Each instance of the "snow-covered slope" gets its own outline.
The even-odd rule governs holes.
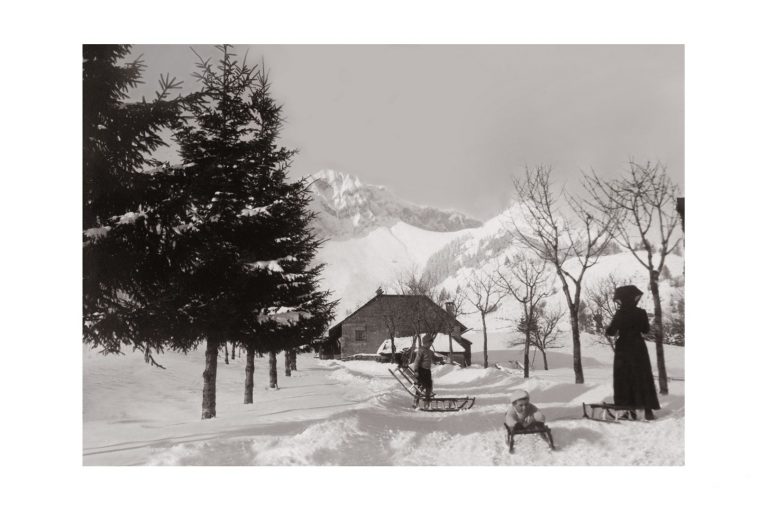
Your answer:
[[[596,265],[587,270],[582,285],[582,300],[586,300],[586,291],[596,286],[600,281],[611,276],[620,284],[634,284],[644,291],[644,295],[639,305],[650,312],[654,311],[647,271],[630,252],[623,252],[603,256]],[[513,329],[523,312],[520,303],[508,296],[503,299],[497,311],[485,318],[489,333],[489,349],[505,349],[513,339],[520,336]],[[663,311],[668,314],[672,306],[672,301],[681,298],[684,289],[680,286],[683,269],[683,257],[675,255],[668,255],[665,265],[669,271],[669,276],[660,280],[660,291]],[[463,267],[443,281],[442,286],[450,291],[458,285],[466,287],[473,271],[492,272],[508,257],[521,249],[514,247],[510,247],[493,256],[483,260],[475,267]],[[550,269],[550,282],[555,294],[546,299],[547,307],[559,308],[566,312],[560,326],[562,333],[560,340],[570,348],[570,328],[567,313],[567,304],[560,282]],[[465,314],[460,317],[461,321],[472,330],[464,335],[478,347],[482,345],[482,325],[479,313],[466,303],[464,309]],[[566,264],[566,268],[575,266],[577,261],[569,260]]]
[[[145,364],[141,353],[129,352],[124,356],[103,356],[85,347],[83,354],[83,465],[671,465],[684,465],[685,382],[670,380],[670,395],[659,396],[662,408],[653,422],[600,423],[582,419],[581,403],[612,400],[610,349],[599,346],[584,347],[585,384],[574,384],[569,353],[550,355],[550,370],[534,369],[530,379],[523,379],[519,372],[496,369],[493,364],[521,358],[518,351],[500,351],[489,353],[490,368],[442,366],[433,367],[435,392],[439,395],[468,395],[476,397],[474,408],[458,413],[421,412],[411,409],[411,399],[387,371],[390,365],[366,361],[323,361],[302,353],[298,359],[298,370],[290,377],[279,376],[280,390],[269,390],[267,358],[256,358],[254,404],[243,404],[244,358],[240,357],[225,365],[220,357],[217,375],[217,419],[200,421],[200,404],[204,350],[191,351],[188,355],[167,353],[160,356],[166,371]],[[508,454],[501,425],[509,402],[509,391],[515,388],[527,389],[552,430],[557,450],[553,452],[535,435],[516,439],[515,454]],[[668,366],[672,376],[683,359],[683,348],[669,347]]]
[[[429,231],[412,226],[403,222],[396,222],[393,226],[378,227],[359,237],[339,240],[330,240],[323,244],[317,255],[317,259],[326,265],[323,274],[323,286],[334,291],[334,297],[341,301],[337,311],[337,317],[342,318],[348,310],[352,309],[373,297],[377,287],[390,285],[403,272],[422,269],[433,252],[464,232],[443,232]]]
[[[520,205],[513,204],[481,225],[461,214],[411,205],[399,200],[384,188],[365,185],[356,177],[326,169],[315,174],[312,190],[315,197],[313,206],[318,213],[317,228],[328,241],[322,246],[317,256],[318,262],[324,263],[323,286],[331,290],[340,302],[337,312],[337,320],[371,298],[379,286],[389,289],[397,277],[411,271],[428,272],[448,291],[466,287],[474,272],[493,273],[507,258],[511,259],[523,249],[513,236],[515,222],[520,225],[523,217]],[[611,275],[621,283],[632,283],[646,291],[642,306],[652,311],[647,271],[628,251],[603,256],[596,265],[588,270],[584,279],[584,289],[589,288]],[[491,334],[490,348],[506,348],[511,326],[521,314],[520,305],[512,298],[505,298],[497,312],[487,318]],[[665,309],[682,289],[674,286],[680,284],[683,268],[683,257],[670,254],[660,287]],[[465,306],[466,314],[459,320],[476,331],[467,334],[475,342],[480,339],[480,317]],[[558,292],[548,300],[550,305],[564,307],[567,303],[553,274],[552,283]],[[573,267],[576,262],[569,262],[567,266]]]
[[[323,170],[316,173],[310,178],[312,191],[314,198],[312,207],[317,212],[316,227],[321,236],[326,238],[339,239],[363,235],[380,227],[389,227],[401,222],[430,231],[446,232],[481,226],[480,222],[456,211],[445,211],[430,207],[417,205],[398,199],[386,187],[363,184],[358,177],[332,170]]]
[[[510,230],[514,218],[519,218],[520,211],[513,207],[490,220],[481,228],[466,231],[433,255],[425,266],[427,270],[437,275],[442,287],[452,291],[459,285],[465,290],[474,273],[491,275],[508,260],[525,249],[515,242]],[[649,311],[653,311],[653,306],[647,271],[630,252],[624,251],[602,256],[597,263],[585,273],[582,285],[582,300],[586,299],[586,291],[595,288],[601,280],[611,277],[620,284],[634,284],[645,292],[640,306]],[[522,314],[521,305],[511,296],[503,299],[498,310],[486,318],[488,330],[492,332],[489,341],[489,349],[504,349],[515,335],[513,327]],[[668,272],[664,272],[660,284],[663,311],[668,311],[672,305],[672,301],[682,295],[683,257],[671,253],[664,262]],[[465,336],[475,343],[482,343],[481,323],[480,314],[469,305],[465,304],[464,315],[459,319],[473,330]],[[555,293],[546,300],[549,306],[567,311],[567,304],[561,285],[552,268],[548,266],[549,281]],[[578,261],[573,259],[566,262],[565,268],[575,274],[580,268]],[[570,346],[567,333],[569,328],[567,314],[561,327],[566,345]],[[639,253],[640,258],[645,258],[645,253]]]

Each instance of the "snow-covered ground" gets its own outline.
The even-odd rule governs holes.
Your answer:
[[[671,394],[660,398],[662,405],[657,421],[610,424],[581,419],[581,403],[611,399],[611,356],[609,348],[584,342],[585,385],[574,385],[570,354],[564,350],[549,354],[550,371],[537,368],[526,382],[518,371],[495,369],[494,363],[522,359],[519,350],[494,350],[489,352],[490,368],[435,367],[435,391],[441,395],[470,395],[478,398],[473,409],[454,413],[431,413],[412,410],[409,396],[387,372],[388,365],[365,361],[322,361],[307,353],[298,357],[298,371],[286,378],[279,358],[279,391],[267,389],[267,358],[257,358],[253,405],[242,404],[245,359],[237,358],[226,366],[220,357],[217,385],[217,419],[200,421],[203,351],[196,351],[186,356],[170,353],[160,356],[167,370],[150,367],[139,353],[106,357],[85,348],[83,355],[83,463],[89,465],[684,465],[684,350],[666,346]],[[509,389],[524,387],[546,415],[558,449],[552,453],[536,435],[517,439],[515,454],[507,454],[502,426]],[[472,361],[482,364],[482,353],[474,352]]]

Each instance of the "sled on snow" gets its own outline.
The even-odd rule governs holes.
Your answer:
[[[623,419],[637,420],[635,411],[636,407],[602,402],[600,403],[583,403],[583,417],[589,419],[596,421],[614,422],[618,422]],[[601,411],[598,417],[595,416],[596,411]],[[629,415],[629,419],[624,417],[625,413]],[[590,408],[590,413],[586,412],[588,407]]]
[[[551,450],[555,450],[551,429],[547,425],[541,424],[525,428],[514,428],[504,423],[504,426],[506,430],[506,443],[509,448],[509,453],[514,453],[514,438],[516,435],[539,434],[545,442],[547,442]]]
[[[474,405],[475,397],[463,396],[465,397],[437,397],[433,392],[428,398],[422,388],[417,383],[417,378],[413,371],[409,368],[398,367],[396,372],[390,369],[388,370],[398,382],[408,393],[414,400],[414,407],[422,411],[435,412],[452,412],[462,410],[468,410]]]
[[[524,368],[517,360],[513,361],[495,363],[494,367],[509,374],[515,374],[519,371],[524,371]]]

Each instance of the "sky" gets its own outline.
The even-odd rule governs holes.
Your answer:
[[[237,45],[234,50],[253,64],[265,63],[272,83],[272,95],[283,105],[285,122],[281,140],[285,146],[299,150],[290,171],[297,178],[327,168],[356,175],[365,183],[386,186],[400,198],[420,204],[459,210],[483,221],[502,211],[512,197],[512,180],[528,166],[551,165],[554,179],[571,191],[578,192],[580,173],[592,169],[604,176],[617,176],[628,168],[628,161],[661,161],[684,194],[684,47],[680,45]],[[218,52],[208,45],[135,45],[133,55],[141,55],[147,66],[144,76],[146,84],[131,92],[134,98],[153,97],[161,72],[184,81],[184,90],[193,91],[198,85],[192,76],[197,58],[191,48],[206,58]],[[162,160],[178,161],[174,147],[157,154]]]

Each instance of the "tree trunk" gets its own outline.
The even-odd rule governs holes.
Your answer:
[[[573,350],[573,365],[575,377],[575,384],[584,384],[584,379],[581,358],[580,335],[578,321],[578,305],[575,304],[569,308],[572,332]]]
[[[529,378],[529,374],[530,362],[529,357],[530,337],[530,333],[526,331],[526,337],[524,347],[524,378]]]
[[[532,327],[531,322],[532,318],[532,312],[528,311],[524,303],[526,318],[525,346],[524,347],[524,378],[529,378],[530,361],[529,360],[530,340]]]
[[[209,337],[206,342],[205,361],[206,359],[205,369],[203,373],[204,384],[203,391],[202,414],[202,419],[208,419],[216,417],[216,386],[217,360],[219,347],[219,343],[218,339]]]
[[[285,376],[290,377],[291,375],[291,359],[290,350],[286,349],[284,352],[284,360],[285,372]]]
[[[415,335],[412,340],[412,344],[409,353],[408,359],[405,363],[406,367],[407,366],[414,360],[417,343],[417,338]]]
[[[659,273],[652,270],[650,283],[654,306],[654,334],[656,346],[657,365],[659,384],[659,392],[663,395],[668,395],[668,390],[667,375],[666,371],[663,341],[664,338],[662,316],[662,309],[658,283]]]
[[[297,353],[295,349],[291,349],[290,354],[291,352],[290,360],[291,371],[297,371]]]
[[[244,396],[244,404],[253,404],[254,371],[254,348],[249,344],[246,349],[245,385]]]
[[[485,315],[481,313],[481,317],[483,329],[483,342],[484,364],[484,368],[488,368],[488,362],[487,339],[487,333]]]
[[[276,353],[273,351],[269,351],[269,365],[270,369],[269,374],[270,378],[270,382],[269,384],[270,388],[277,389],[277,372]]]
[[[452,366],[454,359],[453,355],[452,338],[452,334],[450,333],[448,334],[449,340],[449,361]]]
[[[232,342],[231,357],[233,361],[235,359],[236,347],[235,342]]]
[[[547,359],[546,352],[542,350],[542,353],[544,365],[544,369],[545,371],[548,370],[548,364]]]
[[[229,365],[229,357],[228,346],[227,342],[225,342],[223,343],[225,350],[225,364]]]

